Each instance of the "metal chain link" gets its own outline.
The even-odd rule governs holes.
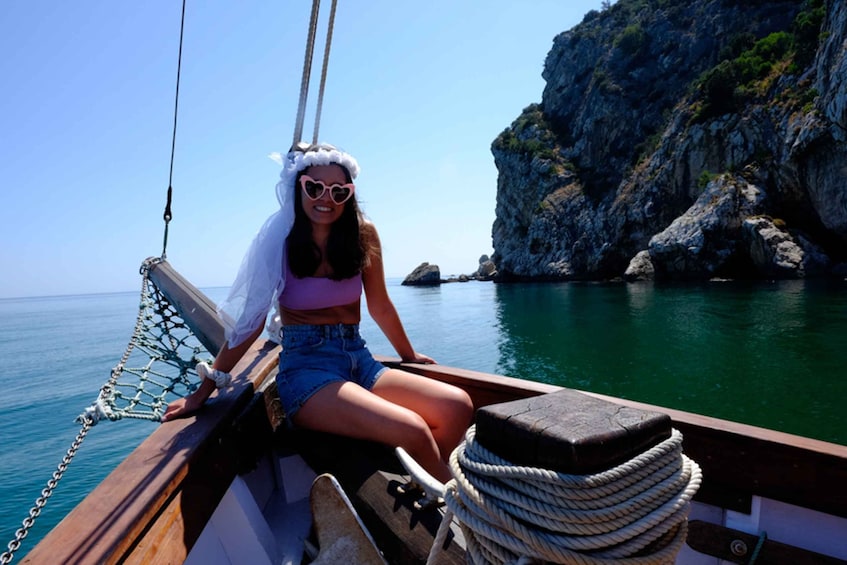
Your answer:
[[[59,465],[46,486],[41,492],[41,496],[36,500],[27,517],[22,522],[22,527],[17,530],[14,539],[8,543],[8,550],[0,556],[0,564],[7,565],[13,560],[14,555],[34,524],[35,520],[40,514],[47,501],[60,481],[92,425],[91,420],[86,419],[83,423],[79,433]]]
[[[85,416],[81,416],[76,419],[83,425],[79,433],[44,489],[42,490],[41,495],[35,502],[27,517],[22,522],[22,527],[17,530],[14,539],[7,544],[8,550],[0,555],[0,565],[8,565],[13,559],[15,552],[19,549],[22,542],[27,536],[34,523],[49,499],[83,441],[90,428],[97,423],[95,419]],[[101,388],[101,397],[113,389],[117,376],[125,365],[133,348],[133,340],[130,340],[130,344],[116,367],[113,371],[110,380]],[[142,277],[142,296],[144,296],[149,282],[149,271],[151,266],[161,261],[160,258],[151,257],[145,260],[139,270]],[[139,334],[143,316],[139,315],[133,333],[133,338]]]
[[[8,543],[8,550],[0,555],[0,565],[6,565],[11,562],[15,554],[62,477],[90,428],[97,424],[102,415],[112,419],[119,419],[126,416],[160,421],[161,414],[140,414],[126,413],[116,409],[111,401],[118,386],[118,378],[125,370],[131,354],[137,345],[143,349],[145,344],[141,343],[147,322],[155,317],[151,310],[155,310],[155,314],[161,317],[161,321],[153,325],[163,327],[158,339],[168,341],[174,354],[185,341],[177,339],[171,334],[171,329],[183,326],[173,319],[177,313],[171,314],[168,310],[171,306],[151,282],[149,275],[152,267],[164,260],[159,257],[150,257],[143,261],[139,271],[142,277],[141,288],[141,303],[131,338],[119,362],[113,369],[108,380],[101,388],[96,404],[75,419],[83,426],[75,440],[30,511],[28,517],[22,521],[22,527],[17,530],[14,539]],[[197,361],[198,351],[195,347],[191,359],[186,361],[175,355],[171,361],[178,362],[181,378],[191,372]],[[102,406],[109,408],[103,412],[94,410],[94,406]],[[155,344],[147,343],[147,348],[155,348]],[[147,351],[148,355],[154,355],[155,351]],[[173,388],[164,388],[165,393]],[[151,288],[155,291],[156,296],[151,292]]]
[[[106,399],[111,396],[115,388],[118,377],[123,373],[125,366],[134,350],[137,338],[142,334],[145,320],[144,309],[146,299],[150,296],[149,287],[149,273],[152,266],[161,262],[164,259],[157,257],[149,257],[143,261],[138,273],[142,276],[141,289],[141,303],[135,325],[132,332],[132,335],[124,352],[117,365],[113,368],[109,379],[101,388],[99,399]],[[96,424],[96,420],[92,423]]]

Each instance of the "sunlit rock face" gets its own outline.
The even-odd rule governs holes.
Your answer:
[[[820,276],[843,272],[847,253],[847,8],[843,2],[761,1],[754,2],[621,0],[602,12],[590,12],[580,25],[556,37],[544,65],[545,88],[540,103],[532,104],[491,144],[498,172],[496,216],[492,231],[497,280],[638,278],[781,277]],[[756,219],[764,218],[786,237],[781,249],[796,245],[789,258],[778,253],[780,237]]]

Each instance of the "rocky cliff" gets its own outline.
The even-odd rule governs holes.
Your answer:
[[[498,175],[496,214],[492,235],[499,280],[636,278],[787,277],[846,274],[847,244],[847,5],[844,0],[621,0],[601,12],[591,11],[578,26],[556,37],[542,73],[546,83],[540,104],[532,104],[491,144]]]

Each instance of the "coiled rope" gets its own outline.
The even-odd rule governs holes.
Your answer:
[[[458,520],[467,542],[468,563],[476,564],[525,562],[529,559],[555,563],[582,564],[646,564],[673,563],[686,538],[690,500],[699,488],[702,477],[699,466],[682,453],[682,434],[673,429],[671,437],[630,460],[604,472],[586,475],[571,475],[538,468],[512,465],[475,442],[475,427],[471,427],[461,445],[451,454],[450,465],[454,478],[447,483],[444,497],[447,509],[428,561],[435,564],[454,515]]]

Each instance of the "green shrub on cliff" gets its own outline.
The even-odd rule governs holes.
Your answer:
[[[692,121],[697,122],[737,110],[751,99],[765,95],[775,79],[784,72],[801,73],[812,61],[820,39],[820,30],[825,12],[823,0],[807,0],[804,10],[798,14],[794,21],[791,32],[784,31],[772,33],[756,41],[750,48],[743,51],[734,58],[724,60],[704,74],[697,83],[702,102],[698,106]],[[750,39],[744,37],[734,41],[732,47],[736,48]],[[802,93],[798,93],[799,99],[809,99]]]
[[[545,120],[541,106],[537,104],[530,104],[519,117],[494,140],[493,147],[499,149],[521,154],[536,156],[543,159],[554,160],[558,158],[558,153],[555,138],[550,127]]]
[[[620,35],[615,40],[615,46],[623,52],[632,57],[638,55],[648,42],[648,36],[640,24],[636,22],[627,26]]]

